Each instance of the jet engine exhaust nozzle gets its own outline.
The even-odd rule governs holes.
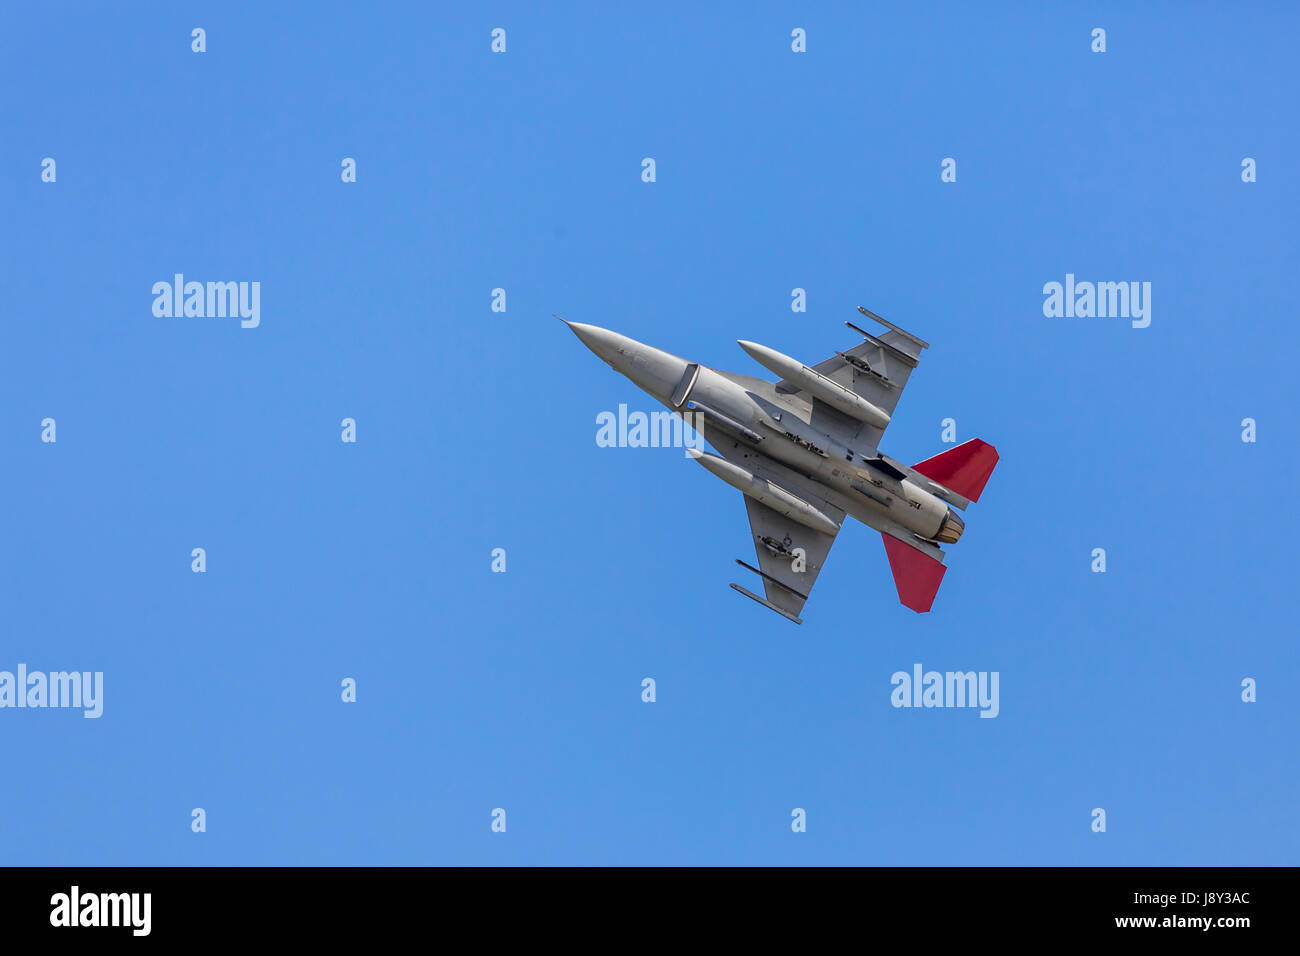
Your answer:
[[[956,543],[960,538],[964,530],[964,521],[950,506],[935,539],[939,542],[949,544]]]

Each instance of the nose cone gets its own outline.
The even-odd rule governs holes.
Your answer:
[[[564,321],[574,333],[592,352],[658,400],[667,404],[673,391],[685,374],[688,364],[685,360],[612,331],[592,325]]]
[[[611,365],[615,364],[615,356],[620,355],[620,349],[626,351],[627,344],[631,341],[624,336],[606,329],[591,325],[562,320],[593,353]]]

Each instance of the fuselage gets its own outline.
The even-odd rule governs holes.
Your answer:
[[[779,485],[784,468],[818,485],[818,492],[828,503],[878,529],[882,522],[893,523],[930,542],[953,543],[960,537],[964,523],[944,501],[909,480],[872,463],[872,459],[810,424],[809,403],[778,390],[772,382],[719,371],[679,357],[611,331],[578,323],[567,323],[577,336],[598,356],[676,414],[681,415],[720,451],[724,443],[735,451]]]

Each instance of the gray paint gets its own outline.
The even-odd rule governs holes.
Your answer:
[[[702,435],[719,456],[692,453],[699,463],[744,494],[767,600],[733,584],[735,589],[796,621],[845,516],[849,516],[942,562],[944,555],[934,538],[960,536],[961,522],[950,520],[948,502],[963,508],[970,502],[895,461],[880,455],[885,464],[903,475],[901,479],[870,460],[877,456],[877,446],[925,342],[866,311],[860,311],[890,328],[878,338],[863,332],[864,343],[810,367],[767,347],[749,342],[740,343],[750,355],[786,378],[775,382],[714,370],[600,327],[562,320],[592,352],[678,415],[695,406],[703,417]],[[796,556],[806,569],[793,571]]]

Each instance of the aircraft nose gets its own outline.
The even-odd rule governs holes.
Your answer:
[[[685,360],[607,329],[561,319],[590,350],[613,368],[660,401],[668,403],[671,395],[687,370],[688,364]]]
[[[613,356],[618,354],[619,345],[625,340],[623,336],[605,329],[592,325],[561,320],[565,322],[578,338],[595,354],[608,363],[613,364]]]

